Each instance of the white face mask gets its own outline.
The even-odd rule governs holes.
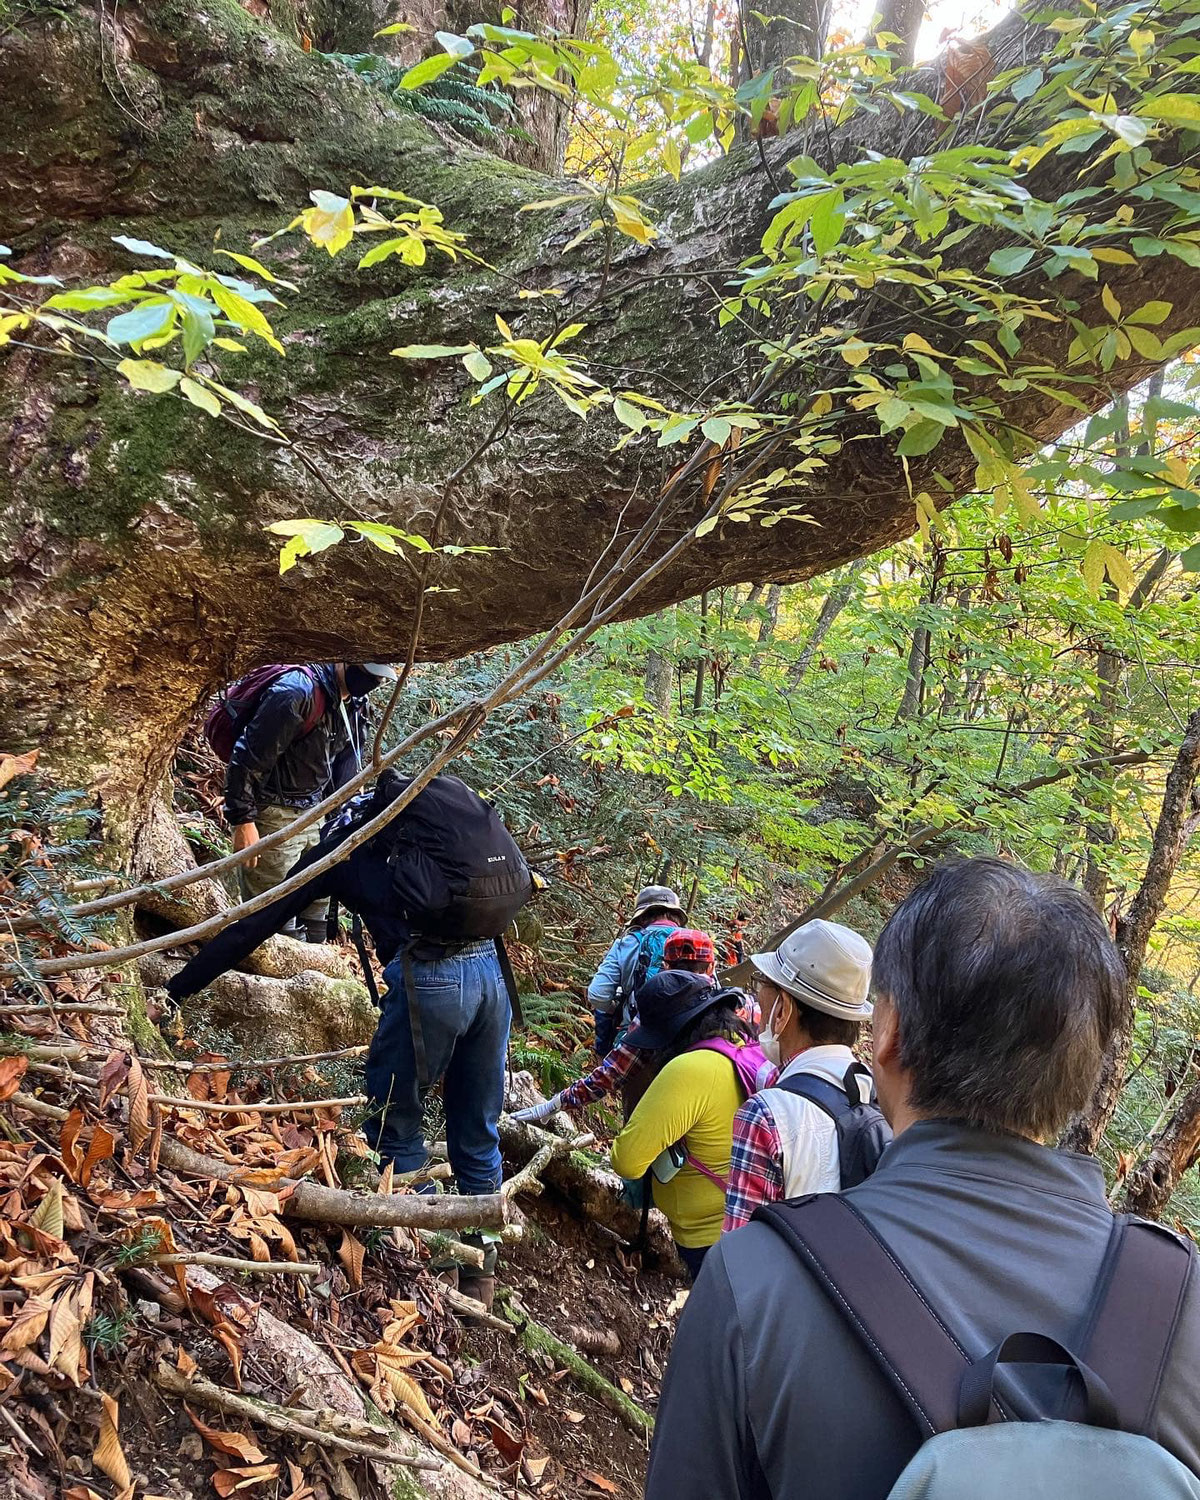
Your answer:
[[[772,1028],[776,1013],[780,1005],[780,999],[778,996],[767,1019],[766,1027],[759,1035],[759,1043],[765,1058],[773,1067],[777,1068],[781,1066],[780,1037],[774,1033]]]

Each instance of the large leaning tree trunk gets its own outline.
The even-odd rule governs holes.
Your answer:
[[[74,785],[93,783],[111,821],[135,828],[187,723],[214,685],[258,660],[404,657],[416,590],[413,572],[369,546],[344,544],[282,577],[265,524],[292,517],[361,517],[426,531],[452,472],[496,421],[455,361],[422,364],[388,357],[397,344],[493,342],[496,315],[541,337],[538,308],[518,290],[553,287],[589,310],[578,347],[604,375],[675,403],[745,396],[743,335],[715,323],[716,289],[757,245],[785,162],[804,141],[754,142],[682,179],[651,184],[642,194],[661,231],[650,243],[564,250],[592,210],[518,211],[563,191],[562,184],[481,150],[394,106],[345,69],[303,48],[296,31],[223,0],[133,0],[114,13],[68,1],[24,14],[0,36],[0,169],[5,179],[0,232],[20,270],[99,278],[139,264],[111,243],[114,234],[139,236],[209,263],[214,245],[244,250],[305,206],[309,190],[380,184],[434,203],[494,269],[463,260],[407,268],[394,259],[361,272],[292,238],[277,242],[273,264],[302,287],[278,326],[288,357],[233,355],[229,375],[302,438],[313,465],[172,401],[136,397],[113,379],[36,351],[8,348],[0,365],[0,620],[0,742],[6,750],[42,742],[44,764]],[[672,457],[635,444],[613,452],[618,427],[604,412],[578,423],[550,396],[521,405],[504,436],[448,492],[442,537],[498,550],[434,562],[419,654],[438,660],[537,632],[573,603],[603,550],[643,521]],[[675,561],[628,608],[653,611],[712,586],[804,580],[900,539],[914,530],[914,507],[894,442],[862,430],[797,496],[815,523],[720,526]],[[1167,258],[1104,268],[1113,293],[1132,307],[1160,294],[1173,304],[1162,335],[1200,322],[1200,272]],[[890,109],[855,114],[828,143],[840,158],[935,147],[941,125]],[[998,421],[1048,441],[1079,417],[1044,394],[994,387]],[[975,461],[953,433],[931,458],[911,460],[913,486],[948,500],[972,487]],[[1078,157],[1050,155],[1026,179],[1031,190],[1052,201],[1077,184]],[[1053,368],[1066,362],[1071,327],[1048,321],[1027,335],[1023,356]],[[988,39],[998,65],[1021,61],[1042,36],[1014,15]],[[1136,356],[1082,392],[1094,407],[1149,372]],[[1103,321],[1096,282],[1066,278],[1085,322]],[[703,513],[698,493],[693,512],[676,513],[671,540]],[[812,395],[797,365],[795,406]],[[999,239],[977,236],[981,266]],[[936,92],[936,70],[913,84]]]

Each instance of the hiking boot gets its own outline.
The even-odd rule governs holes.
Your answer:
[[[306,942],[311,943],[324,943],[329,939],[328,922],[322,918],[317,920],[306,920],[304,924]]]
[[[472,1298],[481,1303],[488,1312],[492,1312],[496,1289],[496,1277],[472,1268],[459,1268],[458,1289],[462,1295]]]

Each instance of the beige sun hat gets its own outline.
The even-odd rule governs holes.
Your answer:
[[[873,1008],[868,999],[873,954],[871,946],[861,935],[840,924],[816,918],[787,937],[775,951],[751,955],[751,964],[768,980],[815,1009],[843,1019],[860,1020],[872,1016]]]

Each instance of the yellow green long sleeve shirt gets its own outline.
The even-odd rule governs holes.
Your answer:
[[[730,1173],[733,1119],[744,1098],[730,1059],[712,1050],[688,1051],[670,1061],[654,1079],[611,1148],[613,1169],[627,1179],[641,1178],[658,1155],[673,1143],[683,1141],[687,1151],[721,1178]],[[714,1245],[721,1233],[725,1198],[721,1189],[687,1162],[669,1183],[653,1182],[654,1202],[669,1219],[675,1240],[687,1249]]]

